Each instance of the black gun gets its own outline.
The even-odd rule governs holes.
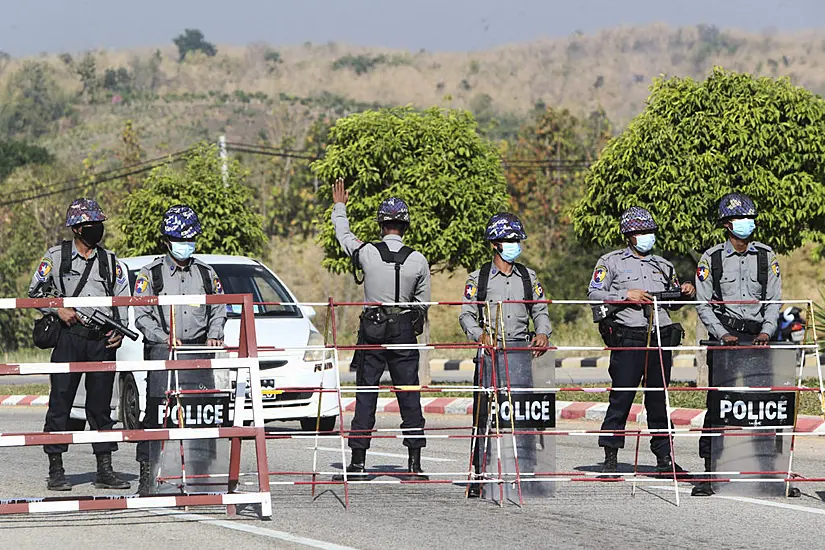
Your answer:
[[[85,326],[91,325],[104,332],[112,330],[135,341],[139,338],[139,334],[116,320],[110,316],[96,309],[88,308],[74,308],[78,316]],[[62,294],[52,285],[44,287],[42,285],[35,290],[32,296],[34,298],[63,298]]]
[[[677,301],[682,299],[683,295],[681,289],[672,289],[674,290],[669,290],[653,292],[649,292],[647,293],[653,296],[658,300],[661,301]]]

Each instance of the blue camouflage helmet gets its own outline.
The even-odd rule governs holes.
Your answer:
[[[384,200],[378,208],[377,217],[377,223],[381,224],[394,221],[410,224],[410,213],[408,207],[404,201],[396,197],[392,197]]]
[[[721,200],[718,207],[718,221],[723,221],[730,218],[755,218],[758,214],[754,203],[750,197],[740,192],[733,192],[724,196]]]
[[[171,207],[165,212],[162,222],[161,231],[164,236],[180,239],[191,239],[202,233],[201,225],[197,216],[193,209],[188,206],[182,205],[176,205]]]
[[[518,217],[513,214],[501,212],[493,215],[488,222],[485,234],[485,239],[489,241],[523,240],[528,238]]]
[[[80,198],[73,201],[67,210],[66,221],[65,225],[69,227],[81,224],[93,222],[102,222],[107,219],[100,206],[94,199]]]
[[[651,213],[642,207],[634,206],[629,208],[621,215],[620,222],[620,230],[623,235],[635,233],[655,231],[658,227]]]

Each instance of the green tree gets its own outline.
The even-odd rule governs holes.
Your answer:
[[[97,77],[96,70],[96,62],[95,57],[88,52],[76,67],[76,72],[83,87],[80,93],[81,96],[85,98],[90,102],[94,102],[97,97],[97,93],[100,87],[100,82]]]
[[[16,140],[0,140],[0,182],[10,175],[15,168],[31,164],[49,164],[54,161],[54,157],[49,151],[42,147]]]
[[[56,82],[53,69],[47,63],[35,61],[27,61],[8,79],[5,92],[0,99],[0,135],[37,138],[53,131],[56,121],[70,112],[70,97]]]
[[[196,51],[200,51],[207,56],[212,57],[217,54],[217,49],[212,43],[205,41],[203,33],[197,29],[185,29],[184,33],[173,39],[174,44],[177,46],[179,53],[179,61],[183,61],[188,53]]]
[[[236,160],[229,162],[227,176],[224,184],[217,147],[209,144],[200,144],[187,156],[184,170],[177,170],[170,165],[154,169],[147,176],[142,187],[127,197],[123,215],[119,220],[119,226],[124,235],[121,253],[127,255],[157,254],[163,252],[160,240],[160,222],[166,209],[175,204],[185,204],[191,206],[199,216],[203,231],[198,240],[198,252],[205,253],[257,256],[261,254],[265,242],[261,216],[250,209],[251,193],[245,184],[246,173]]]
[[[785,79],[758,78],[717,68],[701,83],[688,78],[656,79],[646,109],[631,122],[627,129],[607,146],[586,177],[587,189],[573,213],[574,227],[582,242],[595,245],[619,245],[623,241],[618,229],[618,216],[628,206],[637,205],[650,208],[661,224],[657,240],[659,249],[692,257],[724,239],[724,231],[716,226],[716,210],[719,199],[728,192],[741,191],[753,197],[759,210],[756,238],[784,254],[801,246],[806,239],[825,241],[825,100]]]
[[[318,196],[328,205],[331,201],[331,182],[340,177],[344,178],[350,194],[348,214],[353,232],[363,239],[377,239],[380,231],[374,217],[381,200],[395,195],[406,201],[411,209],[411,229],[405,240],[411,246],[424,254],[435,269],[475,268],[490,255],[482,237],[486,222],[492,214],[506,207],[506,187],[498,154],[493,146],[478,135],[476,123],[470,112],[435,108],[420,112],[408,107],[358,113],[338,120],[329,135],[329,144],[324,157],[311,165],[321,183]],[[330,217],[330,208],[325,208],[319,239],[325,250],[324,267],[338,273],[349,271],[350,263],[336,240]]]

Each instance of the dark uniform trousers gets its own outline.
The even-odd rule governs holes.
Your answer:
[[[176,387],[175,372],[178,376],[177,387],[183,390],[192,389],[215,389],[214,374],[212,370],[198,370],[165,371],[148,371],[147,376],[147,386],[146,391],[148,411],[150,398],[165,399],[167,389]],[[208,438],[203,440],[187,440],[186,445],[187,450],[191,450],[194,461],[202,461],[209,462],[215,457],[216,449],[216,441]],[[141,462],[157,462],[160,456],[162,441],[140,441],[136,447],[136,461]],[[167,343],[161,344],[149,344],[144,346],[144,360],[167,360],[169,356],[169,347]],[[214,354],[187,354],[178,359],[212,359]],[[164,427],[160,424],[149,423],[146,416],[141,424],[142,429],[158,429]],[[206,338],[194,341],[185,341],[183,345],[200,345],[205,344]],[[176,402],[173,397],[169,405],[173,407]]]
[[[84,426],[82,422],[72,421],[70,417],[71,410],[77,391],[83,373],[57,373],[50,375],[50,389],[48,409],[44,428],[44,432],[66,431],[70,429],[82,430]],[[88,338],[63,327],[51,356],[51,361],[56,363],[114,361],[116,357],[116,350],[106,348],[107,338]],[[115,378],[115,372],[87,372],[85,376],[86,399],[85,406],[86,418],[92,430],[111,430],[115,423],[111,416],[111,403]],[[92,443],[94,454],[116,451],[118,446],[113,442]],[[65,453],[68,449],[68,444],[51,444],[43,446],[46,454]]]
[[[755,386],[772,386],[772,370],[770,365],[764,365],[763,374],[757,374],[753,369],[752,356],[749,360],[742,363],[741,368],[737,365],[738,373],[727,373],[725,386],[733,385],[732,378],[738,376],[743,380],[736,385]],[[703,458],[711,458],[713,445],[721,450],[724,445],[725,436],[701,436],[699,442],[699,455]],[[765,456],[768,462],[772,460],[776,450],[771,449],[773,444],[781,445],[783,437],[779,436],[776,442],[771,437],[759,437],[755,438],[758,456]],[[740,332],[726,327],[727,332],[738,337],[740,345],[750,345],[758,334]],[[715,352],[711,349],[707,352],[708,378],[710,386],[719,385],[715,382],[713,362]],[[706,406],[709,411],[718,391],[712,390],[707,392]],[[706,413],[703,425],[704,430],[714,427],[711,414]]]
[[[672,353],[668,351],[661,351],[661,364],[659,350],[611,350],[609,372],[614,387],[637,387],[647,372],[646,387],[651,388],[662,388],[670,383],[672,360]],[[607,431],[621,431],[625,429],[627,420],[636,392],[630,391],[610,391],[609,404],[601,429]],[[649,429],[668,429],[668,419],[664,391],[645,391],[644,401]],[[650,444],[651,451],[659,458],[670,454],[669,437],[665,434],[651,437]],[[625,443],[625,437],[618,435],[600,435],[598,442],[600,447],[623,448]],[[643,347],[647,345],[646,339],[626,336],[622,338],[617,347]],[[651,345],[656,345],[656,333],[651,334]],[[661,371],[664,370],[665,379],[663,384]]]
[[[355,353],[361,357],[355,357],[357,386],[378,386],[386,366],[389,372],[394,386],[417,386],[419,382],[418,367],[419,351],[412,349],[385,349],[383,350],[359,350]],[[348,444],[351,449],[369,449],[371,441],[370,436],[375,424],[375,418],[378,395],[377,391],[359,391],[356,395],[355,413],[351,425],[351,432]],[[426,446],[423,429],[425,425],[420,402],[420,392],[404,391],[396,393],[402,420],[401,427],[405,436],[403,445],[410,448],[421,448]],[[398,335],[387,339],[386,344],[416,344],[417,340],[411,324],[408,320],[409,314],[404,314],[401,318]],[[359,330],[358,344],[364,344]]]

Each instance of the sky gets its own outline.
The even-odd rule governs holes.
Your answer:
[[[413,0],[0,0],[0,49],[16,57],[48,52],[77,52],[94,48],[116,49],[166,45],[185,28],[198,28],[204,32],[206,39],[217,44],[244,45],[258,40],[277,45],[336,42],[393,48],[462,51],[484,49],[507,43],[530,41],[537,38],[566,36],[576,31],[591,32],[608,27],[663,22],[675,26],[704,23],[758,32],[767,28],[789,31],[825,27],[825,0]]]

